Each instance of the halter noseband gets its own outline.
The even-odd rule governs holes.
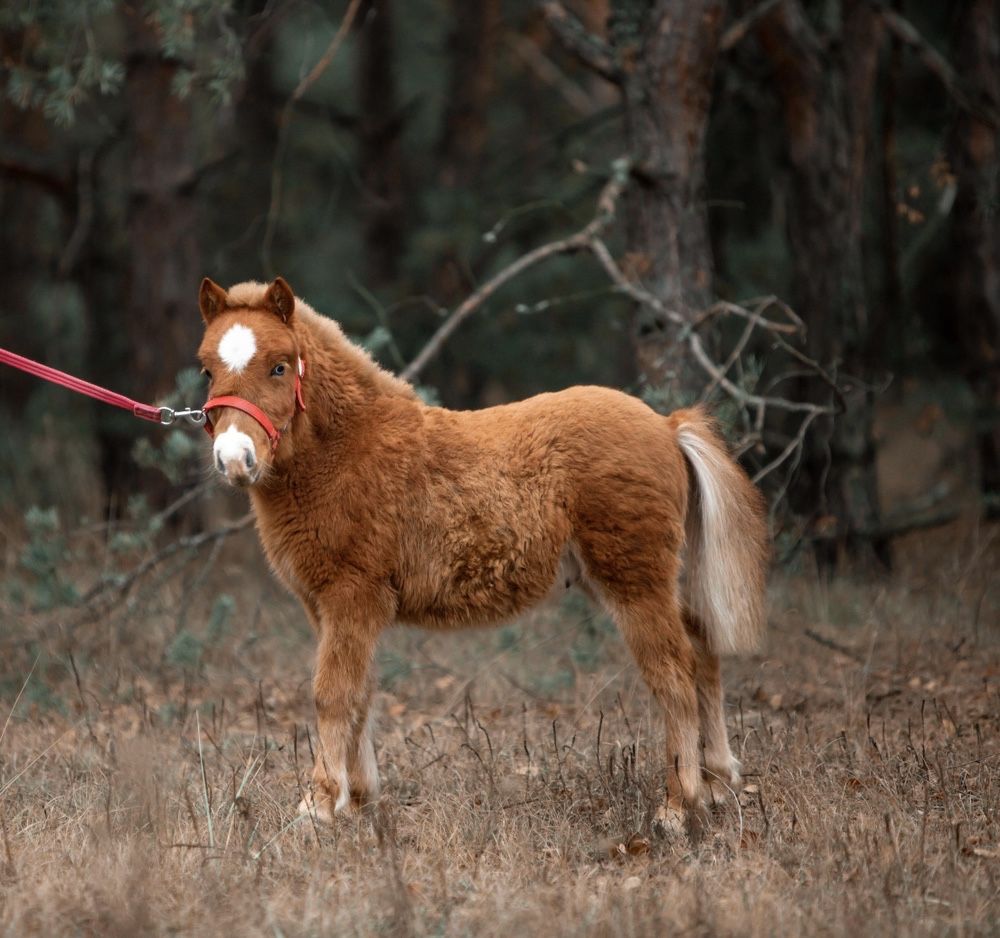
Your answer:
[[[212,438],[215,433],[213,422],[208,417],[209,411],[227,407],[239,410],[254,419],[266,433],[270,442],[272,455],[276,450],[281,438],[281,433],[263,410],[251,402],[236,396],[222,396],[209,399],[201,409],[206,414],[205,429]],[[305,412],[306,408],[302,392],[302,379],[305,373],[305,361],[298,357],[295,379],[295,410]]]

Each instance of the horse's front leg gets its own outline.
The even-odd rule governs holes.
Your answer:
[[[374,589],[366,591],[350,591],[314,598],[314,612],[319,635],[314,682],[314,691],[318,728],[318,742],[313,778],[313,794],[300,804],[300,812],[314,812],[317,818],[327,821],[350,806],[352,798],[361,805],[375,799],[378,793],[378,776],[371,737],[370,708],[373,686],[371,668],[378,635],[392,619],[392,605],[387,590]]]

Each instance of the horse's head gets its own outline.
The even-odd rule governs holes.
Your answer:
[[[270,286],[251,295],[234,287],[230,294],[206,277],[200,288],[199,305],[206,327],[198,354],[209,381],[208,417],[214,437],[214,459],[216,467],[231,485],[248,486],[258,482],[272,465],[280,436],[289,427],[298,407],[302,407],[300,380],[302,364],[293,328],[295,298],[288,284],[280,276]]]

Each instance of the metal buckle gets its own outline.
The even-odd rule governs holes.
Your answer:
[[[177,419],[183,418],[187,419],[190,423],[196,426],[203,426],[206,421],[206,415],[204,411],[199,409],[190,409],[174,410],[168,407],[160,407],[159,412],[161,425],[168,426],[172,425]]]

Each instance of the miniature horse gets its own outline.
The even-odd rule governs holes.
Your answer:
[[[698,408],[661,416],[633,397],[601,387],[577,387],[479,411],[452,411],[422,403],[410,385],[383,370],[346,338],[336,323],[316,313],[279,278],[269,286],[245,282],[226,291],[206,278],[200,289],[200,309],[207,328],[198,353],[209,379],[215,464],[228,483],[248,488],[261,541],[276,575],[299,597],[318,637],[314,687],[320,743],[310,795],[299,808],[323,818],[377,798],[379,781],[372,739],[372,664],[379,633],[395,621],[448,630],[502,622],[538,604],[554,589],[577,585],[612,615],[653,693],[666,711],[667,808],[700,813],[706,795],[699,763],[699,727],[706,780],[736,787],[741,777],[726,732],[718,654],[753,649],[762,630],[768,549],[763,500]]]

